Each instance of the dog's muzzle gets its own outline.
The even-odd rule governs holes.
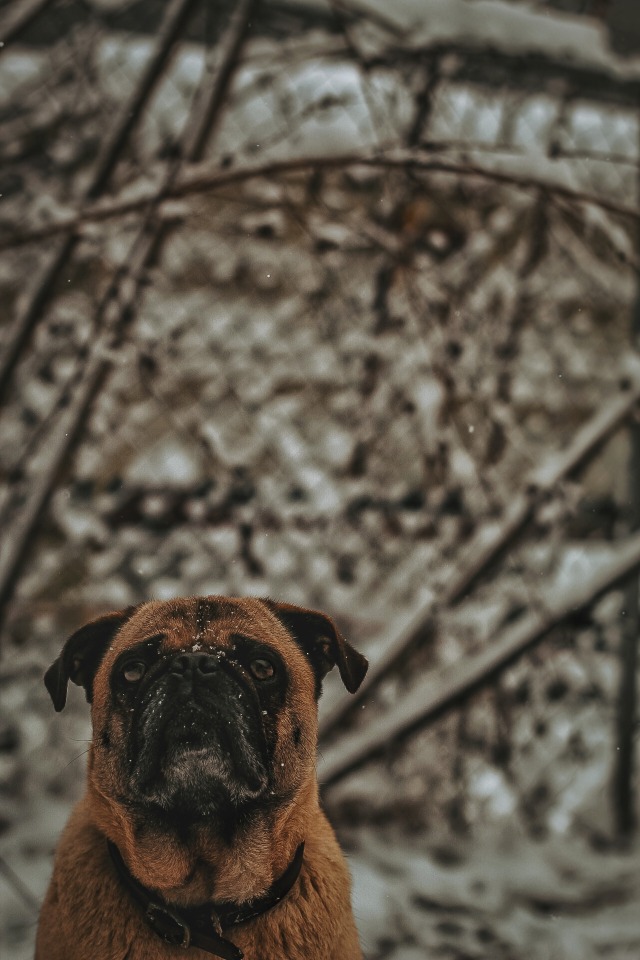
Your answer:
[[[133,777],[136,788],[150,799],[157,799],[163,806],[173,798],[197,791],[236,803],[260,795],[267,786],[267,747],[258,697],[239,665],[220,652],[193,651],[177,653],[142,694],[135,721],[136,754]]]

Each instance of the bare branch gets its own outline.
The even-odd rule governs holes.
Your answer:
[[[550,196],[596,206],[613,214],[635,219],[640,218],[640,210],[636,205],[622,203],[577,189],[571,185],[571,170],[558,161],[535,160],[539,174],[534,176],[526,166],[527,157],[502,158],[498,169],[495,154],[491,161],[492,165],[435,155],[433,151],[407,150],[392,150],[375,154],[350,154],[295,158],[225,169],[213,169],[206,163],[194,166],[178,179],[166,194],[166,198],[186,197],[257,178],[327,169],[346,169],[359,166],[383,169],[395,169],[444,174],[459,177],[474,177],[524,190],[546,191]],[[116,197],[88,206],[81,212],[59,217],[45,225],[0,239],[0,250],[13,248],[48,238],[67,231],[79,231],[87,225],[133,213],[158,200],[158,189],[145,183],[129,189],[130,197]]]
[[[459,663],[435,672],[418,684],[397,705],[378,717],[364,729],[345,736],[334,745],[323,747],[320,763],[320,778],[324,787],[331,786],[359,768],[369,760],[384,753],[389,746],[426,727],[485,686],[518,658],[537,644],[553,629],[591,604],[640,567],[640,533],[619,544],[615,559],[593,574],[560,595],[557,589],[550,588],[541,594],[541,604],[479,653],[467,657]]]

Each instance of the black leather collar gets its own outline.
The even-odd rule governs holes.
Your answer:
[[[222,931],[258,917],[277,905],[289,892],[298,878],[302,864],[304,851],[304,842],[300,844],[290,864],[264,895],[241,904],[231,902],[209,903],[193,908],[174,908],[167,905],[149,891],[132,876],[124,862],[118,849],[113,843],[108,842],[108,849],[120,879],[142,911],[146,922],[159,937],[169,944],[183,948],[196,947],[224,960],[243,960],[244,954],[240,949],[222,935]]]

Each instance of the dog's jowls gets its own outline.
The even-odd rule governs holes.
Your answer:
[[[116,870],[106,841],[116,846],[129,874],[161,903],[176,911],[230,902],[241,906],[267,894],[291,865],[302,842],[305,848],[299,875],[283,900],[257,916],[221,932],[249,960],[359,960],[361,954],[350,904],[350,883],[346,864],[329,823],[319,807],[316,773],[317,703],[323,676],[336,664],[347,690],[356,691],[366,672],[366,660],[347,643],[326,615],[269,600],[211,597],[156,601],[101,617],[74,633],[44,678],[57,711],[64,707],[69,679],[84,687],[92,711],[93,731],[86,793],[73,812],[57,849],[53,875],[41,913],[35,960],[164,960],[211,956],[198,949],[168,945],[146,922],[143,911]]]

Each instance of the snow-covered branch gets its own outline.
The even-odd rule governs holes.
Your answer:
[[[428,676],[420,682],[397,704],[370,720],[366,727],[344,736],[334,744],[323,747],[319,765],[322,785],[329,787],[356,770],[369,760],[384,753],[390,745],[423,728],[441,717],[491,681],[519,657],[540,642],[550,631],[590,605],[640,567],[640,534],[636,534],[620,544],[615,558],[569,590],[549,586],[539,594],[539,605],[478,653]]]
[[[326,741],[332,733],[338,730],[344,721],[415,646],[441,611],[458,603],[495,560],[517,537],[558,485],[592,457],[630,414],[640,399],[640,374],[634,364],[628,375],[621,377],[620,393],[606,404],[582,427],[566,450],[556,451],[526,478],[520,491],[506,506],[500,520],[488,527],[482,527],[464,550],[463,559],[438,597],[420,608],[385,647],[384,655],[372,665],[363,685],[348,701],[342,700],[323,720],[320,730],[321,741]]]

